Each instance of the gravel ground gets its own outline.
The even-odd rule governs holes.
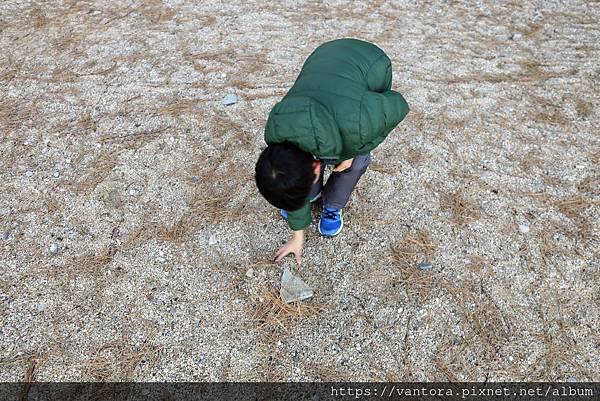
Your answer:
[[[474,2],[389,1],[273,2],[113,1],[7,1],[0,3],[0,381],[46,380],[590,380],[600,381],[600,131],[599,116],[600,3],[591,1]],[[253,181],[253,166],[263,144],[262,133],[268,112],[292,84],[306,56],[323,41],[350,36],[375,42],[388,53],[394,64],[393,88],[404,94],[413,111],[372,156],[374,160],[348,204],[344,232],[333,240],[320,237],[314,225],[309,228],[302,267],[296,266],[291,257],[276,265],[270,259],[290,233],[278,213],[259,196]],[[315,297],[289,307],[278,299],[279,276],[286,265],[314,289]],[[227,107],[222,99],[232,92],[239,100]],[[417,264],[430,261],[432,270],[419,271]]]

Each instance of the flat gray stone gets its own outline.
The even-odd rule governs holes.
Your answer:
[[[222,103],[226,106],[232,105],[238,102],[238,98],[235,94],[231,93],[228,93],[223,99]]]
[[[431,270],[432,268],[432,264],[428,262],[425,261],[420,263],[419,262],[418,267],[419,269],[424,271]]]
[[[313,292],[311,288],[302,280],[298,277],[293,275],[288,268],[285,268],[281,278],[281,283],[280,294],[281,298],[285,303],[289,303],[302,300],[309,298],[313,296]]]

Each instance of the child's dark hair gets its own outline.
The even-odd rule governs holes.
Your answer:
[[[314,159],[310,153],[304,151],[292,144],[286,142],[268,145],[261,153],[255,167],[255,181],[260,192],[269,203],[278,208],[290,211],[297,210],[303,206],[310,192],[311,186],[315,178],[312,166]]]

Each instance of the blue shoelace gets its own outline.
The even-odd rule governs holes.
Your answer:
[[[337,216],[338,210],[324,208],[322,213],[322,217],[326,219],[335,220],[337,219]]]

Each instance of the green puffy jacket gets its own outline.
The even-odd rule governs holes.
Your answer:
[[[408,104],[400,93],[391,90],[392,75],[391,62],[387,55],[374,44],[354,39],[339,39],[322,44],[307,58],[295,83],[281,101],[274,106],[269,115],[264,134],[266,144],[289,142],[320,159],[336,163],[352,158],[357,155],[368,153],[381,143],[398,123],[403,120],[409,110]],[[288,223],[293,230],[305,229],[311,222],[309,201],[298,211],[288,212]]]

